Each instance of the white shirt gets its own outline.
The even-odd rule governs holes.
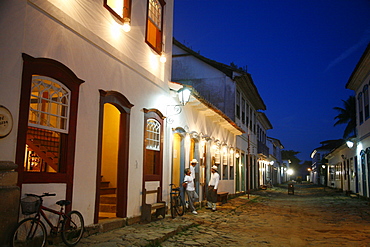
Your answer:
[[[187,186],[186,190],[189,191],[194,191],[195,189],[193,179],[193,177],[188,175],[185,175],[184,180],[185,183],[186,181],[188,185]]]
[[[214,189],[217,189],[218,187],[220,176],[217,172],[213,172],[215,173],[211,173],[211,177],[209,182],[209,186],[214,186]]]
[[[192,176],[194,180],[195,178],[195,166],[190,165],[191,176]]]

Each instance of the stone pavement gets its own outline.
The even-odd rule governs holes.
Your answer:
[[[356,198],[352,198],[334,190],[307,184],[295,185],[295,195],[288,195],[286,186],[272,188],[256,191],[249,195],[244,195],[230,200],[226,203],[218,207],[216,213],[203,208],[198,210],[199,215],[194,215],[189,212],[182,217],[172,219],[168,214],[165,219],[161,219],[147,224],[136,224],[83,238],[77,246],[107,247],[112,246],[239,246],[370,246],[370,210],[368,201]],[[62,243],[56,246],[64,246]]]

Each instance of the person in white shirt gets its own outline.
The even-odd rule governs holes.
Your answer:
[[[192,175],[191,177],[191,172],[189,168],[186,168],[184,172],[185,172],[184,182],[187,183],[186,192],[186,193],[188,197],[189,206],[193,214],[197,214],[197,210],[196,212],[194,205],[194,202],[197,197],[197,195],[195,191],[194,181]]]
[[[193,159],[190,163],[190,169],[192,178],[193,176],[194,182],[195,180],[195,173],[196,175],[195,170],[195,168],[198,162],[196,159]]]
[[[220,176],[217,171],[218,169],[218,167],[214,165],[211,169],[211,177],[208,185],[207,202],[207,209],[212,209],[212,211],[216,211],[217,193],[218,186],[219,182]]]

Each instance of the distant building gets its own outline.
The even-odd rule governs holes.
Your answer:
[[[273,127],[266,116],[262,111],[267,109],[252,79],[250,74],[244,71],[215,61],[204,57],[174,39],[173,48],[172,79],[175,82],[192,86],[202,97],[220,110],[242,129],[245,133],[236,136],[236,146],[225,143],[225,140],[219,140],[220,144],[221,157],[215,156],[213,162],[219,166],[221,178],[220,189],[226,191],[236,193],[258,188],[262,184],[266,183],[266,173],[262,168],[268,164],[269,151],[267,145],[267,130]],[[222,155],[232,150],[235,154],[235,160],[228,160],[228,156]]]

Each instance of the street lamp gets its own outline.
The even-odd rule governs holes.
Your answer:
[[[184,106],[189,102],[191,94],[191,89],[188,87],[185,86],[179,90],[178,91],[178,96],[180,103]]]

